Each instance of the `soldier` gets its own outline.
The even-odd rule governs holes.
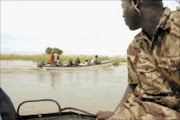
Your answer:
[[[180,119],[180,10],[175,11],[171,12],[169,8],[163,8],[162,0],[122,0],[122,6],[124,15],[123,16],[128,27],[132,30],[142,29],[142,31],[137,35],[129,46],[127,51],[128,57],[127,56],[128,64],[128,80],[129,84],[126,91],[124,96],[114,112],[98,112],[97,115],[98,115],[97,120],[103,120],[107,119],[111,120],[124,119],[161,119]]]

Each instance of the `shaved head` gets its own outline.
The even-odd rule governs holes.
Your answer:
[[[145,6],[146,7],[154,7],[163,8],[163,5],[162,0],[139,0],[141,5]]]
[[[140,28],[142,28],[142,26],[151,26],[151,24],[150,23],[146,23],[147,20],[151,21],[158,18],[157,16],[160,16],[163,10],[163,5],[162,0],[122,0],[123,15],[125,22],[131,30],[136,30]],[[156,22],[158,21],[157,19]],[[153,24],[152,21],[151,23]],[[145,25],[146,24],[148,25]]]
[[[144,6],[147,7],[154,7],[163,8],[163,4],[162,0],[121,0],[124,1],[130,1],[128,2],[134,1],[135,2],[139,2],[139,4]]]

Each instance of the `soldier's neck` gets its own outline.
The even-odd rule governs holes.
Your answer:
[[[154,35],[155,29],[156,31],[157,26],[159,23],[161,17],[163,13],[163,10],[159,9],[158,10],[156,9],[147,9],[142,12],[141,21],[141,27],[145,33],[146,33],[148,38],[149,38],[151,41]]]

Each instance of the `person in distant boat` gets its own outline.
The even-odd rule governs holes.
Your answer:
[[[7,94],[3,91],[1,87],[0,88],[0,120],[16,120],[16,116],[17,118],[16,113],[16,112],[12,103],[10,99]]]
[[[54,53],[55,53],[53,49],[50,56],[50,62],[51,66],[54,66],[54,60],[55,58]]]
[[[86,61],[80,64],[82,66],[87,66],[92,64],[88,61],[90,60],[84,60]]]
[[[59,66],[60,64],[60,57],[61,56],[57,55],[56,60],[56,65]]]
[[[95,55],[95,58],[91,61],[92,65],[96,65],[102,63],[98,61],[98,57],[99,56]]]
[[[67,67],[72,67],[74,65],[72,61],[72,59],[70,59],[68,64]]]
[[[75,66],[78,66],[80,63],[80,59],[78,57],[75,62]]]
[[[90,64],[89,60],[86,60],[84,64],[85,66],[90,65]]]

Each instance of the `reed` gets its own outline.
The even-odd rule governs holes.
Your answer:
[[[7,55],[3,54],[5,55],[0,55],[0,60],[23,60],[36,61],[40,61],[49,62],[49,55],[45,54],[41,55],[18,55],[10,54],[12,55]],[[85,62],[85,60],[87,60],[91,61],[94,57],[95,56],[91,56],[77,55],[63,55],[59,56],[61,57],[61,63],[67,63],[71,58],[73,61],[73,62],[78,58],[79,58],[81,62]],[[114,65],[114,66],[118,66],[121,62],[125,62],[127,61],[126,58],[114,57],[103,56],[99,56],[99,60],[101,61],[106,60],[115,60]]]

